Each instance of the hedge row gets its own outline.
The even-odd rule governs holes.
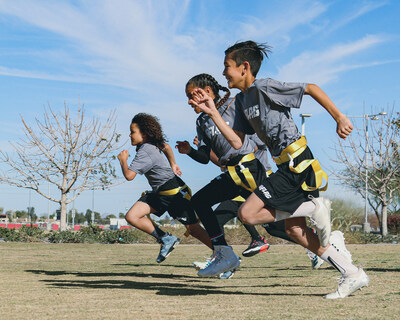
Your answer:
[[[83,227],[78,231],[44,231],[36,227],[24,227],[17,230],[15,229],[0,228],[0,237],[3,241],[18,242],[39,242],[62,243],[97,243],[112,244],[116,243],[123,244],[146,243],[155,243],[154,238],[139,230],[135,229],[129,229],[114,231],[106,231],[96,226]],[[383,237],[381,235],[372,233],[366,234],[359,232],[345,233],[346,243],[400,243],[400,238],[396,235],[390,235]],[[226,240],[231,244],[249,244],[251,239],[246,230],[242,227],[230,229],[225,230]],[[162,229],[172,233],[180,238],[182,244],[199,243],[197,239],[184,236],[184,228],[177,229],[168,227]],[[268,235],[265,230],[258,226],[257,228],[261,235],[265,236],[270,244],[282,243],[286,243],[286,241]]]

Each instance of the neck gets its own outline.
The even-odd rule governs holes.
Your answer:
[[[246,88],[248,88],[254,83],[255,79],[256,78],[252,76],[250,77],[246,77],[243,83],[243,87],[242,85],[241,88],[237,88],[239,89],[243,92],[244,91],[248,89]]]

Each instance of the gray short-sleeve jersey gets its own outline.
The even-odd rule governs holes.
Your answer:
[[[236,98],[237,112],[238,119],[234,124],[233,129],[249,134],[256,133],[261,140],[267,145],[270,151],[273,156],[279,156],[282,150],[292,143],[300,138],[300,133],[295,124],[290,112],[290,108],[299,108],[307,85],[306,83],[290,83],[280,82],[269,78],[267,79],[258,79],[245,91],[238,94]]]
[[[256,158],[260,161],[266,170],[267,171],[272,169],[268,159],[269,157],[268,149],[266,145],[258,138],[257,134],[249,135],[249,139],[257,146],[257,150],[255,153]]]
[[[144,174],[153,190],[157,189],[166,182],[171,179],[175,176],[166,158],[162,152],[157,147],[149,143],[145,143],[136,148],[136,153],[135,157],[132,161],[128,168],[138,174]]]
[[[197,147],[206,146],[210,149],[212,149],[219,159],[219,163],[222,165],[226,164],[229,160],[240,154],[248,154],[254,152],[255,147],[253,143],[251,143],[247,135],[241,148],[237,150],[232,147],[221,133],[210,117],[203,112],[198,118],[196,122],[196,126],[199,143]],[[222,106],[220,106],[218,110],[225,122],[231,127],[233,126],[235,119],[237,119],[235,105],[230,97]]]

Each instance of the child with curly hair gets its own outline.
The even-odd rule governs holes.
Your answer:
[[[211,243],[207,233],[200,225],[190,203],[191,193],[189,187],[173,172],[179,172],[179,167],[176,165],[172,150],[168,144],[157,118],[149,114],[139,113],[132,120],[130,127],[130,137],[132,146],[136,146],[136,155],[129,166],[127,162],[129,155],[127,150],[122,150],[118,156],[124,177],[129,181],[134,179],[137,174],[144,174],[153,190],[144,193],[140,198],[127,212],[125,218],[131,225],[152,236],[161,244],[160,252],[156,261],[161,264],[179,243],[180,239],[162,230],[147,217],[151,213],[160,216],[167,211],[175,219],[183,223],[190,234],[211,248]],[[161,151],[165,153],[170,161],[170,166]]]

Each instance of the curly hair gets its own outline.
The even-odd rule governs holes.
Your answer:
[[[245,62],[245,61],[249,62],[252,75],[255,77],[260,69],[264,54],[267,59],[269,53],[271,53],[272,47],[265,43],[257,43],[253,41],[246,41],[244,42],[238,42],[232,46],[225,50],[225,55],[234,60],[237,66],[238,66]]]
[[[229,98],[230,94],[230,93],[229,89],[220,85],[215,78],[208,74],[203,73],[193,77],[188,81],[186,85],[186,89],[187,89],[189,85],[203,89],[207,86],[209,86],[212,90],[215,96],[215,103],[217,108],[221,106]],[[227,92],[226,93],[222,99],[220,98],[219,91],[221,91],[219,90]]]
[[[137,113],[133,118],[131,123],[135,123],[139,127],[140,131],[146,140],[146,142],[150,143],[154,145],[160,149],[164,149],[164,145],[167,141],[167,140],[163,132],[158,118],[149,114],[143,113]]]

